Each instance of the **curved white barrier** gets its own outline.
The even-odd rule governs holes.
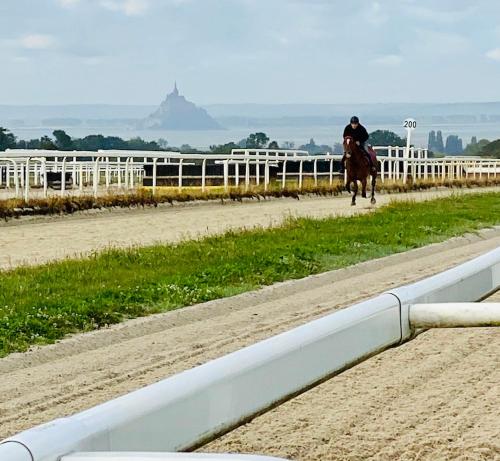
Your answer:
[[[59,461],[61,456],[76,452],[91,451],[176,451],[195,447],[234,427],[281,402],[309,388],[334,374],[410,337],[412,333],[409,317],[410,304],[461,301],[477,301],[500,287],[500,248],[489,253],[448,271],[355,305],[228,355],[68,418],[63,418],[21,433],[0,445],[0,460],[19,461]]]
[[[36,461],[57,461],[61,455],[76,451],[176,451],[192,447],[238,425],[243,421],[302,391],[337,372],[400,341],[399,303],[392,295],[381,295],[261,342],[68,418],[63,418],[21,433],[12,438],[29,447]],[[12,461],[25,461],[21,458]]]

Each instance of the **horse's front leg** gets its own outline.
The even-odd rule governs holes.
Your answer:
[[[372,184],[371,193],[371,204],[375,204],[376,202],[375,195],[376,183],[377,175],[373,175],[372,177],[371,186]]]
[[[351,188],[350,187],[352,180],[352,178],[348,175],[346,175],[345,186],[345,190],[349,193],[351,192]]]
[[[358,190],[358,187],[357,180],[354,180],[353,183],[353,193],[351,202],[351,206],[355,206],[356,204],[356,198]]]
[[[361,181],[362,187],[362,196],[363,198],[367,198],[366,192],[367,186],[367,179],[366,177]]]

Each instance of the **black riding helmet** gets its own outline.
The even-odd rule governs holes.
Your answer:
[[[359,124],[359,118],[356,116],[352,116],[350,120],[350,123]]]

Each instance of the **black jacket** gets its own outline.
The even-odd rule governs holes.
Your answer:
[[[345,127],[343,135],[344,139],[347,136],[353,137],[354,141],[358,141],[362,144],[366,142],[368,140],[369,136],[368,132],[367,131],[363,125],[359,124],[357,128],[353,129],[350,124]]]

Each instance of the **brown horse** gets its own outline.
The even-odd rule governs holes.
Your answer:
[[[377,169],[375,166],[370,172],[370,166],[369,161],[366,156],[361,147],[357,145],[352,137],[346,137],[343,144],[346,160],[346,170],[347,174],[346,187],[347,192],[351,192],[351,182],[353,186],[353,193],[351,205],[356,205],[356,198],[358,191],[358,186],[357,181],[360,181],[362,185],[362,197],[367,199],[366,191],[368,178],[371,176],[371,203],[376,204],[375,194],[375,190],[377,175]]]

